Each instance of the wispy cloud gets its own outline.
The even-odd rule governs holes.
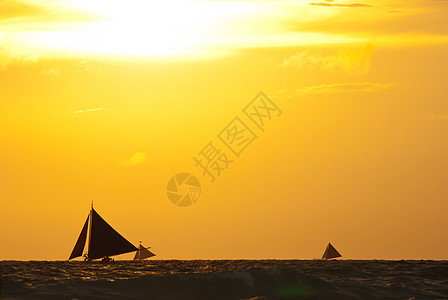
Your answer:
[[[301,87],[295,90],[281,90],[276,92],[276,94],[284,96],[288,98],[294,96],[306,94],[320,94],[341,93],[364,92],[370,92],[380,90],[384,90],[390,88],[394,84],[365,82],[359,83],[344,83],[326,84],[311,86],[307,86]]]
[[[335,34],[327,34],[323,31],[291,31],[285,23],[288,20],[322,20],[328,17],[328,12],[322,13],[309,6],[303,5],[291,5],[291,1],[212,1],[175,1],[179,9],[174,12],[168,3],[155,6],[144,1],[131,0],[132,5],[123,6],[121,2],[108,2],[107,9],[102,9],[96,1],[82,1],[22,0],[42,7],[43,11],[38,17],[15,18],[7,24],[0,22],[0,39],[2,32],[9,33],[20,42],[14,48],[22,48],[24,53],[33,54],[39,53],[43,59],[50,58],[90,58],[95,59],[101,56],[114,57],[162,57],[183,56],[202,59],[206,56],[214,57],[232,54],[239,49],[307,45],[350,43],[358,42],[360,37]],[[143,12],[153,9],[154,17],[150,18]],[[165,15],[173,16],[178,21],[175,25]],[[148,33],[147,28],[159,27],[158,31]],[[89,66],[82,66],[86,72],[93,72]],[[252,24],[243,28],[239,24]],[[212,31],[206,29],[212,27],[217,29]]]
[[[0,29],[0,69],[7,67],[8,65],[17,63],[20,64],[28,64],[37,63],[39,59],[40,55],[39,50],[31,53],[25,48],[21,46],[20,41],[15,38],[11,34],[7,33],[2,33]]]
[[[62,58],[79,59],[105,57],[126,57],[141,58],[182,56],[202,59],[206,56],[215,57],[232,54],[240,50],[255,48],[291,47],[309,45],[338,45],[362,42],[363,37],[375,35],[380,43],[389,45],[448,44],[448,34],[444,23],[446,11],[438,6],[433,9],[430,1],[421,1],[422,8],[403,15],[387,13],[390,9],[394,11],[408,7],[395,0],[389,5],[387,1],[343,0],[258,1],[175,1],[182,8],[176,10],[174,17],[178,21],[175,25],[164,14],[172,16],[173,11],[170,5],[157,5],[152,13],[157,18],[148,18],[145,12],[154,7],[146,1],[133,0],[125,8],[120,1],[107,2],[107,10],[98,1],[0,0],[0,47],[4,46],[3,36],[8,35],[16,40],[8,47],[15,54],[3,60],[0,52],[0,66],[10,63],[13,58],[39,57],[43,59]],[[27,4],[21,8],[3,9],[2,3],[9,3],[8,8],[20,2]],[[81,64],[84,71],[101,74],[102,70],[95,70],[90,66]],[[153,32],[148,32],[147,28],[159,28]],[[216,28],[212,32],[206,28]],[[367,6],[366,13],[361,11]]]
[[[101,75],[104,73],[102,69],[99,69],[97,68],[87,60],[83,60],[76,64],[75,65],[75,66],[80,68],[84,71],[87,72],[96,73],[97,75]]]
[[[146,160],[147,160],[148,156],[146,153],[136,152],[133,156],[129,158],[124,161],[124,165],[131,166],[135,166],[141,164]]]
[[[34,16],[41,14],[43,11],[42,7],[35,6],[25,3],[21,1],[7,0],[2,0],[0,3],[0,20],[10,19],[15,18],[20,18]]]
[[[426,115],[422,117],[421,118],[421,119],[426,120],[432,121],[443,120],[448,120],[448,114],[428,114],[430,115]]]
[[[99,108],[95,108],[83,110],[79,110],[72,113],[79,113],[90,112],[99,111],[103,111],[104,109],[100,107]]]
[[[373,42],[371,40],[362,50],[354,50],[350,49],[341,51],[334,55],[323,55],[314,53],[310,53],[305,51],[299,52],[283,61],[282,65],[286,67],[294,67],[298,68],[307,67],[328,71],[339,71],[354,76],[361,76],[366,74],[370,69],[374,46]]]
[[[41,72],[41,74],[51,76],[58,76],[60,73],[59,69],[55,68],[49,68],[47,69],[43,69]]]
[[[372,7],[372,5],[365,4],[361,3],[349,3],[345,4],[339,3],[332,3],[329,1],[325,1],[327,2],[312,2],[307,4],[310,5],[315,6],[334,7],[356,8],[359,7]]]

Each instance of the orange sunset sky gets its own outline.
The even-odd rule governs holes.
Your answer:
[[[69,0],[0,0],[0,260],[67,259],[89,212],[91,200],[100,215],[136,246],[140,240],[162,259],[319,258],[330,241],[347,259],[447,259],[448,223],[448,91],[448,0],[372,0],[210,1],[188,0],[141,1]],[[200,180],[203,191],[195,205],[179,209],[166,198],[165,189],[170,178],[178,172],[189,172]],[[217,136],[237,115],[259,136],[237,158]],[[192,160],[211,140],[234,161],[212,182]],[[244,116],[243,109],[261,90],[282,110],[260,130]],[[118,258],[132,258],[132,253]]]

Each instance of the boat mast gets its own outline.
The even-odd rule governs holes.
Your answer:
[[[91,241],[92,223],[92,219],[93,205],[93,201],[92,199],[91,206],[91,210],[89,216],[89,227],[88,234],[89,238],[88,239],[88,250],[87,255],[88,259],[90,259],[91,247]]]

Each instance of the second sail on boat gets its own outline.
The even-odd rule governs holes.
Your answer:
[[[93,202],[89,214],[71,254],[69,260],[77,257],[84,256],[85,261],[89,261],[102,258],[105,261],[110,261],[110,256],[118,255],[135,251],[139,249],[133,245],[108,224],[93,208]]]
[[[135,255],[133,260],[143,260],[147,258],[155,256],[155,254],[148,250],[146,250],[150,248],[151,247],[145,247],[140,243],[139,247]]]

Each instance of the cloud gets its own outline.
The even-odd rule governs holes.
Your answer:
[[[75,1],[66,1],[63,3],[65,1],[41,0],[0,0],[0,25],[5,25],[32,24],[38,22],[40,26],[49,25],[54,21],[66,23],[71,22],[98,20],[98,15],[88,12],[77,7]]]
[[[14,38],[11,34],[7,33],[2,33],[0,30],[0,69],[4,68],[11,64],[17,63],[24,64],[28,64],[37,63],[41,54],[37,50],[32,53],[25,46],[24,48],[19,39]]]
[[[347,8],[352,7],[350,8],[363,7],[374,7],[371,5],[360,3],[349,3],[345,4],[337,3],[329,3],[334,1],[326,1],[324,2],[312,2],[307,4],[310,5],[315,6],[334,7],[343,7]]]
[[[95,108],[83,110],[79,110],[72,113],[79,113],[90,112],[99,111],[103,111],[104,109],[100,107],[99,108]]]
[[[378,36],[378,41],[383,44],[386,42],[396,45],[401,45],[406,41],[418,44],[422,44],[433,43],[435,38],[439,39],[436,43],[447,44],[443,37],[448,34],[448,27],[445,22],[448,11],[448,6],[439,4],[434,1],[410,1],[406,2],[394,1],[352,1],[372,4],[371,8],[335,9],[323,9],[322,13],[326,13],[330,15],[326,19],[306,20],[297,19],[295,20],[285,20],[290,31],[297,32],[322,32],[354,36]],[[326,1],[308,1],[312,2],[332,5],[334,3],[326,3]],[[447,4],[446,0],[442,1]]]
[[[387,89],[394,85],[392,84],[378,83],[364,82],[359,83],[347,83],[325,84],[313,86],[307,86],[301,87],[295,90],[282,90],[275,92],[279,95],[283,95],[289,98],[293,96],[297,96],[307,94],[322,94],[339,93],[362,92],[368,92]]]
[[[47,69],[43,69],[41,72],[41,74],[51,76],[58,76],[60,74],[59,69],[55,68],[49,68]]]
[[[374,46],[373,42],[371,41],[361,50],[343,50],[334,55],[322,55],[303,51],[296,54],[283,61],[283,66],[287,67],[291,66],[296,68],[309,67],[327,71],[334,71],[343,72],[352,76],[361,76],[367,74],[370,69]]]
[[[104,73],[102,69],[99,69],[97,68],[87,60],[83,60],[76,64],[75,65],[75,66],[80,68],[84,71],[86,72],[90,72],[98,75],[102,75]]]
[[[148,155],[146,153],[136,152],[132,157],[127,159],[124,161],[124,165],[131,166],[135,166],[140,164],[147,160]]]
[[[448,114],[429,114],[431,115],[426,115],[421,118],[421,119],[426,120],[432,121],[443,120],[448,120]]]
[[[42,14],[43,10],[42,8],[18,1],[8,0],[0,0],[0,20],[5,20],[7,19],[28,17],[32,16],[36,16]]]
[[[0,0],[0,70],[11,64],[25,64],[36,63],[45,56],[48,58],[50,52],[45,47],[49,37],[56,35],[61,31],[57,28],[67,29],[70,22],[75,26],[81,22],[86,22],[99,19],[92,13],[86,12],[71,6],[69,0],[65,5],[61,5],[61,1],[35,0]],[[65,36],[56,38],[55,44],[59,43]],[[49,56],[53,57],[54,53]]]

